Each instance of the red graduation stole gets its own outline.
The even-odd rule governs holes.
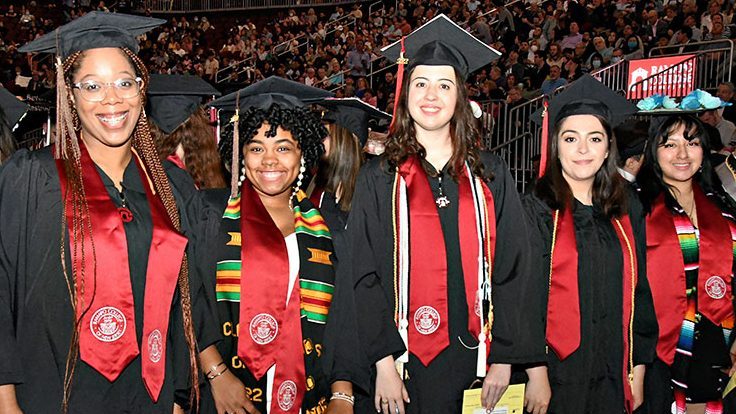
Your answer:
[[[137,342],[133,299],[126,237],[122,218],[106,189],[84,144],[80,141],[82,179],[89,210],[75,213],[68,190],[68,181],[62,160],[56,159],[71,246],[75,246],[75,228],[83,227],[82,239],[77,241],[84,246],[84,255],[74,248],[71,253],[71,260],[77,282],[77,317],[82,319],[79,343],[81,359],[110,381],[114,381],[133,359],[141,353],[142,377],[148,393],[155,403],[158,399],[165,377],[166,347],[171,303],[188,240],[173,227],[162,201],[153,192],[145,169],[134,151],[134,158],[145,188],[153,225],[152,237],[148,260],[144,298],[144,321],[141,352]],[[88,218],[91,223],[92,236],[86,228]]]
[[[670,366],[674,360],[675,350],[680,334],[680,329],[687,310],[686,281],[683,256],[672,213],[664,201],[664,195],[660,195],[654,204],[652,212],[646,219],[647,233],[647,270],[659,326],[659,337],[657,345],[657,356]],[[699,186],[693,185],[694,194],[700,234],[699,249],[699,265],[697,287],[697,302],[698,312],[715,324],[720,325],[733,314],[731,285],[733,262],[733,245],[729,222],[723,217],[719,208],[710,201]]]
[[[546,339],[548,344],[562,361],[578,349],[580,345],[580,312],[578,282],[578,255],[573,217],[570,209],[553,211],[553,237],[551,251],[550,281],[547,317]],[[623,303],[622,328],[624,349],[623,362],[623,378],[633,379],[633,363],[631,359],[633,348],[633,329],[634,291],[637,281],[637,262],[633,232],[628,214],[619,219],[613,218],[611,221],[619,240],[623,254]],[[628,413],[632,411],[633,398],[631,387],[624,386],[625,401]]]
[[[284,238],[249,181],[245,180],[241,186],[241,210],[240,226],[242,238],[241,249],[241,297],[239,319],[244,333],[238,339],[238,354],[255,378],[259,379],[276,363],[276,367],[272,390],[271,413],[299,413],[305,393],[306,378],[303,355],[300,316],[300,283],[295,283],[288,305],[286,299],[289,277],[289,258]]]
[[[425,172],[418,157],[412,155],[399,168],[399,173],[406,182],[409,209],[410,276],[408,336],[411,352],[426,366],[449,345],[447,278],[447,260],[443,233],[435,201]],[[459,180],[459,190],[458,223],[462,265],[468,310],[468,330],[477,338],[481,335],[480,316],[482,308],[478,279],[479,255],[484,255],[490,261],[495,244],[495,212],[491,192],[483,182],[482,189],[487,208],[485,220],[488,224],[487,237],[483,244],[485,252],[480,250],[474,203],[470,180],[464,168],[457,171],[462,173]],[[481,342],[490,343],[490,333],[481,338]]]

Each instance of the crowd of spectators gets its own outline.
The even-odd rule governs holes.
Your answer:
[[[645,57],[653,48],[655,55],[665,45],[682,53],[697,50],[696,42],[731,38],[736,32],[732,24],[734,5],[726,0],[697,1],[693,0],[618,0],[516,1],[505,5],[497,0],[399,0],[369,13],[368,3],[317,9],[306,7],[276,10],[266,19],[220,20],[215,14],[170,16],[167,24],[141,38],[141,55],[154,73],[189,73],[201,76],[226,93],[273,74],[334,91],[340,96],[355,96],[391,112],[395,82],[392,63],[380,58],[379,50],[440,13],[445,14],[502,53],[499,60],[471,75],[466,86],[474,100],[506,99],[509,105],[516,105],[540,93],[549,93],[584,74],[623,60]],[[25,6],[0,6],[0,81],[17,95],[40,95],[54,87],[52,60],[18,54],[17,46],[88,10],[108,10],[103,1],[88,7],[55,6],[59,2],[38,0]]]

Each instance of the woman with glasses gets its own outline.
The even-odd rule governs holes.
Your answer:
[[[198,382],[197,350],[215,341],[214,314],[198,276],[207,216],[189,178],[178,169],[165,170],[158,157],[143,108],[149,75],[142,61],[135,54],[139,47],[135,37],[163,23],[160,19],[92,12],[23,47],[24,52],[56,52],[58,65],[57,133],[53,147],[34,152],[18,151],[0,171],[0,413],[123,413],[177,413],[190,404],[190,384]]]

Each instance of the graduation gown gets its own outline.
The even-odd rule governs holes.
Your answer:
[[[344,352],[326,354],[327,333],[332,328],[333,335],[345,334],[338,329],[333,328],[334,306],[329,305],[329,312],[325,315],[327,322],[319,321],[302,313],[300,334],[303,339],[304,361],[307,380],[307,388],[302,405],[302,412],[306,414],[314,414],[323,412],[329,402],[331,383],[337,380],[351,381],[350,374],[352,370],[345,367],[351,357]],[[217,303],[218,321],[217,326],[224,333],[224,338],[217,347],[229,369],[246,386],[246,392],[251,401],[260,412],[266,414],[269,394],[266,374],[258,381],[238,355],[238,339],[240,335],[248,335],[248,326],[240,326],[240,297],[231,300],[224,294],[218,293]],[[330,300],[334,303],[342,294],[340,288],[337,284],[333,268],[337,261],[333,253],[332,239],[328,237],[315,237],[298,231],[296,235],[299,246],[299,271],[298,282],[302,282],[301,292],[305,292],[304,281],[315,282],[329,286]],[[241,246],[232,244],[230,234],[234,231],[239,232],[240,218],[228,220],[221,218],[227,206],[229,190],[216,189],[205,191],[207,201],[214,210],[219,211],[220,223],[217,237],[213,244],[218,254],[209,257],[218,261],[240,260]],[[211,389],[208,385],[204,390],[200,413],[207,414],[216,412]],[[315,261],[312,252],[317,249],[328,252],[329,262]],[[304,213],[315,208],[307,198],[298,203]],[[213,264],[208,283],[214,287],[217,283]],[[299,300],[294,291],[290,300]],[[219,293],[226,290],[218,288]],[[267,275],[272,278],[279,275]]]
[[[64,375],[74,316],[60,260],[62,201],[59,179],[51,147],[34,152],[20,150],[0,169],[0,384],[15,384],[18,402],[26,414],[60,412]],[[115,381],[110,382],[84,362],[78,359],[69,405],[69,413],[171,413],[175,401],[184,406],[188,406],[189,388],[189,356],[184,337],[180,296],[177,289],[172,300],[168,334],[164,383],[158,402],[154,404],[145,388],[141,375],[140,355],[129,364]],[[193,317],[200,347],[209,345],[218,339],[218,332],[213,329],[214,305],[200,277],[199,259],[203,253],[195,241],[208,233],[201,228],[208,222],[202,200],[187,189],[194,184],[185,173],[167,169],[182,219],[183,234],[189,238],[187,250],[190,266],[190,281]],[[143,182],[132,159],[125,171],[122,184],[127,203],[134,216],[133,221],[124,224],[127,243],[138,342],[140,345],[143,325],[143,304],[149,248],[152,235],[152,222]],[[115,204],[121,206],[121,197],[110,179],[98,168],[108,193]],[[64,227],[66,251],[70,251],[67,231]],[[67,253],[67,269],[72,268]]]
[[[397,358],[406,350],[394,321],[393,240],[392,198],[394,177],[382,156],[371,160],[362,169],[358,178],[346,234],[350,249],[351,271],[354,277],[357,314],[357,333],[372,374],[370,395],[374,394],[376,362],[389,355]],[[438,210],[446,248],[449,305],[448,309],[450,345],[425,368],[411,353],[408,368],[409,379],[405,382],[411,399],[407,412],[459,412],[462,399],[462,390],[468,388],[476,377],[477,340],[467,330],[468,318],[458,230],[458,184],[443,170],[442,191],[450,200],[449,207]],[[524,363],[544,359],[543,353],[534,354],[534,350],[526,345],[532,342],[524,337],[529,331],[524,328],[521,311],[525,286],[527,241],[521,204],[512,179],[503,161],[491,154],[483,153],[481,159],[493,178],[488,184],[494,199],[497,234],[492,274],[492,298],[494,313],[489,363]],[[427,176],[435,196],[439,195],[438,178]]]
[[[624,387],[629,380],[622,378],[623,354],[622,318],[623,312],[623,254],[619,240],[610,219],[604,216],[597,206],[584,206],[576,200],[572,208],[578,258],[578,272],[581,340],[579,348],[562,362],[550,348],[547,356],[548,374],[552,392],[548,414],[620,414],[624,412]],[[549,287],[549,270],[553,220],[551,207],[531,194],[522,199],[528,222],[532,253],[532,282],[535,286],[534,294],[543,300],[529,302],[534,306],[539,306],[533,329],[545,330]],[[635,237],[638,268],[638,281],[635,292],[633,365],[645,364],[653,361],[657,335],[657,328],[652,299],[646,277],[645,253],[646,245],[643,233],[643,218],[640,205],[636,201],[629,212]]]

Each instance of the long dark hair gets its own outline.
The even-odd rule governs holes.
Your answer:
[[[597,115],[593,115],[599,120],[606,134],[608,145],[608,155],[594,177],[592,196],[593,204],[599,207],[607,218],[618,217],[626,212],[626,193],[625,186],[616,168],[616,162],[618,155],[612,128],[605,118]],[[555,123],[548,145],[548,162],[543,176],[535,187],[535,194],[553,209],[571,208],[573,204],[573,195],[569,185],[563,175],[562,168],[559,158],[559,146],[558,142],[562,124],[568,117],[564,117]]]
[[[184,151],[184,157],[183,162],[197,185],[201,189],[226,187],[220,158],[212,131],[212,125],[202,109],[198,108],[183,124],[169,134],[166,134],[161,130],[151,123],[151,132],[157,145],[159,156],[162,161],[175,152],[180,143]]]
[[[338,204],[342,211],[350,211],[351,204],[355,188],[355,184],[359,170],[364,160],[362,149],[359,142],[349,130],[334,123],[329,125],[330,139],[330,151],[326,158],[321,161],[317,177],[317,184],[322,186],[327,191],[336,195],[339,188],[340,198]]]
[[[453,149],[453,154],[449,161],[448,172],[456,180],[466,161],[470,164],[473,173],[488,180],[492,179],[490,172],[486,174],[479,154],[481,145],[479,132],[469,104],[464,78],[455,68],[455,76],[457,88],[457,100],[453,117],[450,122],[450,132]],[[410,155],[416,155],[423,159],[426,155],[426,150],[417,140],[415,127],[408,108],[408,93],[414,68],[405,74],[392,128],[389,133],[386,143],[385,157],[390,167],[394,170],[405,161]]]
[[[65,197],[70,197],[74,214],[71,224],[66,222],[66,202],[62,203],[64,210],[61,217],[60,250],[60,259],[74,314],[74,325],[65,370],[63,388],[62,412],[67,413],[72,387],[74,374],[79,354],[79,340],[82,320],[90,305],[77,300],[77,293],[84,297],[84,274],[91,271],[96,280],[98,268],[86,269],[84,265],[72,268],[70,272],[66,265],[66,255],[65,242],[68,227],[73,230],[75,242],[71,249],[74,254],[88,254],[95,255],[94,240],[89,217],[89,208],[82,179],[80,155],[78,151],[78,133],[80,123],[76,108],[70,98],[70,92],[74,77],[85,58],[85,52],[75,52],[63,61],[63,70],[57,74],[57,87],[61,92],[62,100],[59,108],[61,123],[57,130],[56,146],[68,149],[59,151],[68,179],[68,192]],[[160,160],[151,135],[145,111],[142,111],[133,132],[132,143],[151,177],[154,187],[162,202],[172,223],[177,230],[181,230],[181,220],[171,187]],[[177,282],[180,295],[185,339],[189,351],[190,379],[192,384],[198,384],[199,377],[197,342],[192,321],[192,316],[187,254],[184,254]],[[122,48],[121,52],[125,55],[136,72],[143,80],[141,106],[145,105],[146,88],[149,82],[149,74],[143,61],[129,49]],[[189,403],[199,402],[199,388],[193,385]],[[93,251],[85,252],[83,240],[88,231]],[[86,307],[78,311],[79,304]]]
[[[666,142],[669,136],[680,128],[684,126],[684,138],[688,141],[699,139],[703,154],[701,167],[693,177],[693,181],[707,194],[713,194],[720,196],[719,192],[715,191],[713,177],[714,171],[709,159],[710,148],[705,129],[700,120],[695,116],[685,114],[681,115],[672,115],[661,121],[655,118],[650,129],[650,135],[644,155],[644,163],[638,176],[637,181],[641,187],[640,195],[645,211],[650,212],[656,199],[664,193],[665,203],[669,208],[679,206],[672,192],[677,191],[664,182],[663,173],[658,161],[657,152],[658,148]]]

